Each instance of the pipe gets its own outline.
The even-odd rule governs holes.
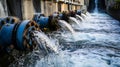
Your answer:
[[[19,50],[32,50],[36,45],[32,39],[31,36],[30,32],[35,31],[40,31],[39,27],[34,21],[26,20],[19,23],[9,24],[8,23],[3,26],[0,31],[0,47],[5,48],[7,48],[12,45],[15,46],[13,47]]]
[[[6,48],[10,46],[12,43],[12,36],[14,28],[15,25],[13,24],[6,24],[1,28],[0,33],[0,45],[2,48]]]
[[[40,28],[41,28],[41,30],[45,32],[50,31],[55,31],[59,28],[58,21],[58,20],[62,18],[60,17],[59,17],[58,13],[54,13],[48,17],[46,17],[40,14],[34,15],[33,20],[37,22],[35,23],[38,23]],[[62,14],[61,13],[61,15],[62,15]]]
[[[80,17],[81,15],[81,10],[77,10],[76,15],[77,13]]]
[[[42,16],[44,16],[44,14],[40,13],[35,13],[33,17],[33,20],[37,22],[37,18],[38,19]]]
[[[0,30],[4,24],[6,24],[6,22],[4,20],[4,18],[0,18]]]
[[[0,30],[4,24],[8,23],[12,24],[17,23],[21,22],[20,21],[17,17],[8,17],[4,18],[0,18]]]
[[[41,16],[38,20],[37,18],[37,22],[40,26],[40,28],[48,28],[48,25],[47,27],[49,18],[47,17],[45,17]]]
[[[18,49],[23,50],[29,49],[33,49],[36,45],[35,45],[33,40],[31,40],[31,37],[30,32],[37,30],[38,32],[40,30],[38,25],[33,21],[26,20],[22,22],[21,23],[17,29],[16,36],[16,45]]]
[[[43,29],[44,28],[48,28],[48,20],[49,18],[44,16],[44,14],[40,13],[35,13],[33,19],[34,21],[38,23],[40,28]]]

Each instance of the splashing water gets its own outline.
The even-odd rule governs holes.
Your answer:
[[[63,38],[59,41],[61,46],[60,49],[63,49],[57,54],[49,54],[46,56],[44,56],[40,59],[38,59],[38,56],[33,57],[33,55],[30,57],[34,58],[30,61],[29,61],[30,63],[28,64],[28,60],[25,60],[24,63],[25,64],[30,65],[25,67],[120,67],[120,34],[120,25],[119,27],[120,22],[116,20],[115,20],[108,15],[106,14],[91,14],[92,18],[90,22],[91,23],[84,23],[84,26],[80,26],[82,27],[77,31],[74,33],[77,40],[75,41],[72,39],[66,40],[69,38],[74,36],[71,36]],[[60,21],[64,28],[65,22],[64,24],[62,20]],[[41,38],[44,38],[44,35],[41,36],[41,32],[40,34]],[[68,36],[68,33],[66,33],[65,36]],[[15,67],[19,65],[14,66]],[[56,35],[58,34],[53,34]],[[40,53],[39,56],[41,55]],[[60,35],[59,33],[58,35]],[[19,67],[21,67],[20,65]]]
[[[85,22],[88,22],[89,21],[89,17],[86,15],[82,13],[81,12],[81,16],[85,19]]]
[[[72,23],[76,23],[80,28],[80,23],[78,19],[77,21],[77,19],[73,17],[69,17],[69,22]]]
[[[88,12],[86,12],[87,19],[90,23],[91,22],[92,18],[91,14]]]
[[[90,13],[88,12],[86,12],[86,15],[91,18],[92,17]]]
[[[120,30],[119,22],[110,17],[109,15],[105,14],[99,14],[95,15],[95,14],[90,16],[92,16],[92,21],[89,23],[84,23],[85,25],[80,27],[84,27],[78,30],[75,34],[77,40],[75,41],[71,39],[71,41],[69,40],[70,41],[65,40],[68,38],[64,38],[61,43],[64,47],[63,51],[62,51],[57,55],[50,55],[43,58],[39,61],[38,60],[35,66],[36,67],[40,67],[38,66],[45,67],[119,67],[120,65],[120,47],[119,43],[120,39],[120,35],[118,33]],[[66,36],[68,35],[67,33]]]
[[[34,39],[32,39],[36,41],[36,46],[37,44],[40,49],[40,50],[44,50],[42,51],[48,53],[53,52],[58,53],[58,51],[57,44],[56,46],[54,42],[51,42],[53,41],[49,39],[44,33],[36,31],[32,32],[32,34]]]
[[[94,13],[98,13],[98,0],[95,0],[95,6]]]
[[[76,14],[76,19],[77,17],[79,21],[80,19],[83,23],[84,20],[81,16],[77,15]]]
[[[12,63],[8,66],[11,67],[34,67],[36,64],[37,60],[39,60],[46,56],[48,56],[52,54],[57,55],[58,55],[59,51],[60,51],[58,47],[59,47],[58,40],[57,42],[55,38],[54,40],[50,38],[42,32],[40,31],[31,31],[30,33],[31,37],[34,42],[35,45],[36,43],[36,47],[37,48],[33,49],[33,51],[26,54],[23,53],[20,57],[18,54],[17,58],[15,55],[15,62]]]
[[[36,60],[36,63],[34,65],[30,64],[29,64],[30,66],[29,67],[120,67],[120,32],[120,22],[114,19],[108,15],[104,13],[97,13],[95,14],[91,14],[92,17],[90,19],[89,17],[87,18],[92,20],[87,22],[90,22],[88,23],[82,23],[81,28],[78,29],[80,30],[74,31],[73,29],[70,24],[69,24],[63,20],[59,20],[59,23],[65,30],[66,28],[74,34],[76,40],[74,40],[70,37],[74,37],[71,35],[67,35],[72,33],[67,32],[67,33],[63,35],[67,37],[62,37],[60,34],[54,34],[56,37],[56,35],[60,35],[60,37],[63,39],[60,39],[60,46],[61,52],[60,50],[58,54],[50,54],[41,58],[42,59]],[[41,33],[39,34],[34,34],[41,38],[46,39],[46,37]],[[51,46],[52,49],[50,50],[55,50],[56,52],[56,48],[55,48]],[[46,52],[47,51],[49,50],[45,49],[48,47],[44,48]],[[26,64],[28,64],[28,62],[26,59]],[[37,37],[38,41],[39,43],[39,39]],[[42,43],[44,44],[44,43],[44,39]],[[33,61],[34,60],[30,61],[32,63]],[[18,66],[17,64],[15,67]],[[29,66],[25,66],[27,67]]]
[[[72,28],[70,24],[69,25],[66,21],[62,20],[59,20],[59,24],[62,28],[67,29],[73,34],[75,33],[74,29]]]
[[[86,15],[82,13],[81,12],[81,16],[85,19],[86,19]]]

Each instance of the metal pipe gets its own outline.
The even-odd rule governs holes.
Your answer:
[[[31,39],[30,34],[30,32],[37,30],[39,31],[40,30],[38,25],[33,21],[27,20],[23,21],[22,21],[17,30],[16,37],[16,42],[17,48],[21,50],[32,49],[36,46],[35,45]]]
[[[35,46],[34,42],[33,41],[32,39],[31,41],[31,37],[30,32],[35,31],[40,31],[39,27],[34,21],[26,20],[24,21],[23,21],[19,23],[10,24],[8,23],[4,25],[3,26],[0,31],[0,47],[5,48],[7,48],[11,46],[11,45],[15,46],[13,47],[19,50],[32,50]]]
[[[44,16],[44,14],[38,13],[34,15],[33,20],[39,24],[39,26],[41,29],[49,27],[47,26],[48,24],[48,20],[49,18]]]
[[[14,28],[15,25],[13,24],[6,24],[1,28],[0,33],[0,45],[2,48],[6,48],[10,46],[12,43],[12,36]]]

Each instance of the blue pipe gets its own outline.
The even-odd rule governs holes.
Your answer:
[[[81,15],[81,10],[77,10],[77,14],[80,15]]]
[[[27,28],[28,23],[30,23],[30,20],[26,20],[22,22],[19,26],[17,30],[16,36],[16,40],[17,46],[20,50],[25,50],[26,48],[25,44],[26,45],[27,44],[22,43],[24,42],[24,37],[23,36],[25,35],[23,35],[26,29],[28,30],[28,34],[26,34],[26,38],[27,36],[29,40],[30,39],[29,35],[30,36],[29,32],[32,31],[33,28],[34,30],[35,26],[30,26]],[[28,43],[29,46],[32,46],[33,45],[30,40]]]
[[[43,16],[45,15],[41,13],[38,13],[34,14],[33,20],[36,21],[42,16]]]
[[[48,22],[49,18],[47,17],[46,17],[41,16],[40,18],[35,21],[39,24],[40,28],[48,28]]]
[[[43,16],[45,15],[41,13],[37,13],[35,14],[34,15],[33,20],[39,24],[39,26],[41,29],[49,27],[48,26],[48,19],[50,18]]]
[[[6,24],[1,28],[0,33],[0,45],[3,47],[7,47],[11,45],[12,43],[12,36],[14,28],[15,25],[13,24]]]
[[[24,49],[25,49],[23,45],[23,36],[24,30],[26,26],[28,23],[28,21],[23,21],[20,25],[17,30],[16,36],[16,40],[17,46],[18,48],[23,50]]]
[[[34,48],[32,47],[35,45],[31,39],[30,34],[31,31],[35,31],[36,30],[40,31],[39,27],[34,21],[26,20],[20,23],[8,24],[8,23],[4,25],[3,26],[0,31],[0,47],[5,48],[9,47],[12,43],[16,49],[23,50]],[[25,38],[26,37],[28,38]],[[24,43],[25,42],[27,43]]]
[[[6,22],[5,23],[4,18],[0,18],[0,30],[2,27]]]
[[[63,14],[59,14],[59,18],[62,19]]]

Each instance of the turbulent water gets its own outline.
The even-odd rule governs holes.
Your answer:
[[[39,50],[37,53],[36,51],[31,53],[31,54],[27,56],[27,60],[25,60],[22,62],[23,66],[32,67],[120,67],[120,22],[119,22],[108,15],[103,13],[93,13],[92,12],[91,17],[86,17],[92,20],[89,20],[89,22],[80,22],[81,26],[82,27],[78,28],[74,27],[75,31],[72,36],[70,32],[64,34],[56,33],[52,33],[54,34],[49,36],[52,36],[59,40],[58,42],[59,42],[60,49],[58,54],[51,53],[47,55],[43,56],[42,56],[41,52],[39,55]],[[19,67],[22,67],[21,64],[16,65]]]
[[[53,41],[49,39],[48,36],[47,37],[44,33],[37,31],[35,31],[31,33],[33,33],[33,40],[35,41],[39,48],[39,50],[45,52],[47,54],[53,52],[58,53],[58,52],[57,49],[58,51],[57,44],[56,46],[54,41],[52,42]]]
[[[70,39],[70,34],[65,34],[65,38],[64,36],[61,40],[61,44],[65,47],[63,47],[63,51],[60,52],[63,54],[58,55],[48,56],[44,58],[46,60],[41,60],[37,62],[36,67],[43,65],[43,66],[43,67],[47,67],[48,66],[47,65],[51,65],[51,67],[120,67],[120,33],[120,25],[118,21],[116,20],[115,20],[108,15],[103,13],[93,13],[90,21],[85,23],[86,22],[81,23],[81,27],[77,29],[76,28],[76,33],[74,35],[74,39],[76,40]],[[50,60],[51,58],[56,60],[53,60],[55,61]],[[47,63],[44,64],[44,62],[45,62]],[[68,35],[69,37],[67,37]],[[46,61],[47,60],[49,61]]]
[[[81,21],[84,22],[84,20],[81,16],[77,15],[76,14],[76,19]]]
[[[108,15],[106,14],[100,14],[94,13],[96,14],[91,14],[92,17],[90,21],[86,23],[81,23],[81,28],[76,29],[76,33],[74,34],[74,40],[70,38],[73,37],[73,36],[69,36],[72,34],[67,33],[59,39],[60,41],[61,46],[63,46],[62,49],[58,55],[52,54],[49,55],[43,58],[36,63],[35,67],[120,67],[120,33],[120,29],[119,22],[116,20],[115,20]]]
[[[80,26],[80,22],[75,18],[73,17],[69,17],[69,22],[72,23],[76,23],[76,25]]]
[[[94,12],[97,12],[98,14],[98,0],[95,0],[95,7]]]
[[[15,64],[11,65],[11,67],[120,67],[120,22],[114,19],[110,16],[109,15],[104,13],[100,13],[96,11],[98,9],[96,4],[95,13],[90,13],[92,14],[87,13],[86,15],[84,14],[82,14],[82,18],[83,17],[85,21],[78,21],[74,19],[71,19],[76,22],[71,24],[74,24],[72,25],[72,26],[66,22],[62,20],[59,20],[59,23],[63,29],[64,30],[66,29],[70,31],[70,32],[57,31],[50,34],[49,37],[49,38],[45,35],[41,33],[36,34],[34,35],[38,35],[37,41],[41,49],[42,48],[49,54],[45,55],[39,50],[35,50],[24,57],[20,58]],[[48,49],[55,51],[55,53],[48,53]],[[52,43],[49,41],[53,41],[49,39],[55,39],[57,40]],[[79,24],[79,26],[75,25],[77,26],[73,25],[75,24]],[[59,44],[59,47],[55,44]],[[97,0],[94,1],[96,1],[95,3],[97,3]],[[40,40],[40,44],[39,42]],[[53,43],[53,47],[52,45]],[[56,52],[57,50],[57,54]],[[45,46],[47,47],[44,47]]]
[[[63,20],[59,20],[59,24],[65,31],[67,29],[69,31],[73,34],[76,32],[74,30],[69,23]]]

